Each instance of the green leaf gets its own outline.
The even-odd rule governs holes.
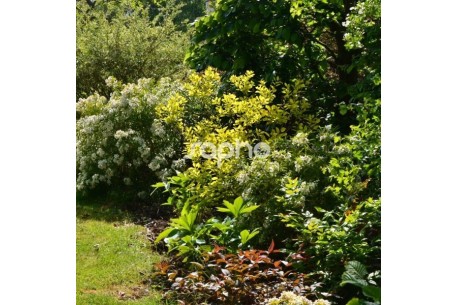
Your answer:
[[[181,245],[178,248],[178,252],[179,250],[180,254],[185,254],[190,251],[191,251],[191,248],[185,245]]]
[[[282,36],[283,36],[285,40],[289,40],[290,38],[291,33],[289,29],[287,28],[285,28],[282,32]]]
[[[246,62],[245,57],[241,56],[239,57],[237,57],[234,62],[233,69],[236,70],[243,69],[245,66]]]
[[[257,209],[260,206],[254,205],[253,206],[245,207],[240,211],[240,214],[249,213]]]
[[[253,28],[253,32],[256,33],[258,33],[260,30],[260,23],[256,23]]]
[[[250,233],[250,231],[248,230],[244,230],[240,233],[241,241],[242,245],[246,244],[246,243],[259,233],[259,232],[257,229]]]
[[[345,115],[346,114],[348,110],[347,105],[343,104],[341,104],[339,108],[339,111],[341,115]]]
[[[183,237],[182,238],[181,240],[187,244],[191,244],[192,242],[192,236],[188,235],[187,235]]]
[[[203,245],[199,248],[203,251],[206,252],[211,252],[212,250],[212,246],[208,245]]]
[[[327,211],[322,208],[318,207],[314,207],[318,212],[322,213],[326,213]]]
[[[373,300],[377,302],[381,302],[381,288],[374,286],[366,286],[362,288],[363,292],[364,295],[373,299]]]
[[[232,211],[227,208],[217,207],[217,209],[219,212],[232,213],[230,212]]]
[[[345,305],[361,305],[361,304],[358,298],[353,298]]]
[[[243,202],[243,198],[241,197],[237,197],[234,201],[234,208],[235,206],[236,210],[240,210],[241,206],[242,208]]]
[[[160,242],[161,240],[169,236],[171,232],[175,230],[175,228],[168,228],[161,233],[159,235],[156,239],[155,242],[156,243]]]
[[[365,277],[368,273],[364,265],[357,261],[350,261],[346,266],[346,271],[344,272],[342,276],[342,280],[341,284],[342,286],[348,283],[348,284],[352,284],[361,288],[368,285],[368,283],[365,279]]]
[[[214,223],[210,225],[212,226],[212,227],[217,229],[221,231],[222,232],[224,232],[230,227],[226,225],[221,223]]]
[[[195,210],[191,210],[187,215],[187,223],[189,227],[190,232],[191,230],[194,225],[195,220],[197,216],[197,211]]]
[[[242,230],[244,231],[240,232],[240,235],[242,244],[245,244],[247,242],[248,238],[248,237],[250,233],[248,230]]]
[[[161,182],[159,182],[157,183],[152,185],[152,187],[158,188],[163,187],[165,187],[165,183]]]
[[[232,204],[224,199],[223,203],[226,207],[227,208],[217,207],[218,212],[219,211],[222,212],[228,212],[230,213],[236,218],[240,215],[243,204],[243,200],[242,197],[239,197],[234,200],[234,204]]]
[[[227,200],[223,200],[223,204],[230,210],[234,209],[233,208],[233,205],[229,202]]]
[[[192,215],[190,220],[188,213],[183,213],[180,217],[180,218],[171,219],[171,222],[179,227],[179,229],[182,229],[192,232],[192,228],[193,222],[190,222],[191,219],[192,221]],[[195,220],[195,217],[194,218]]]

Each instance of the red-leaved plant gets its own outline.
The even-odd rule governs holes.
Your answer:
[[[307,275],[295,271],[292,267],[293,263],[302,262],[308,259],[302,253],[296,253],[287,255],[275,249],[273,240],[268,250],[241,250],[235,254],[226,252],[225,248],[215,245],[212,251],[204,254],[203,263],[192,262],[186,266],[179,261],[163,262],[156,265],[155,278],[166,282],[166,295],[170,298],[178,299],[180,304],[202,303],[206,302],[212,304],[262,304],[268,299],[280,295],[282,291],[294,291],[298,294],[305,295],[312,292],[313,288],[307,285]]]

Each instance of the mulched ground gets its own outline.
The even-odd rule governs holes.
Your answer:
[[[168,225],[168,221],[161,219],[156,219],[151,221],[145,225],[147,232],[147,237],[150,242],[151,242],[152,246],[152,250],[157,252],[162,253],[166,252],[166,246],[164,242],[162,241],[156,244],[155,240],[160,233],[165,230],[165,229]]]
[[[168,219],[172,216],[169,209],[167,209],[161,206],[158,209],[157,205],[130,205],[136,207],[131,211],[130,211],[133,216],[134,223],[140,225],[145,226],[147,233],[146,235],[148,240],[151,242],[151,248],[153,252],[163,253],[167,251],[167,249],[164,242],[162,241],[156,245],[155,240],[159,234],[163,232],[167,228],[169,223]]]

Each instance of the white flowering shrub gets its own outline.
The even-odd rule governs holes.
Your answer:
[[[77,177],[77,190],[85,192],[104,186],[114,190],[122,190],[126,189],[134,191],[142,198],[150,191],[149,185],[171,174],[174,168],[179,169],[180,162],[171,162],[180,155],[181,138],[180,133],[158,120],[156,114],[157,105],[165,103],[170,96],[180,88],[179,84],[167,78],[162,79],[157,83],[151,79],[140,79],[137,84],[123,84],[112,77],[107,80],[107,85],[111,87],[113,92],[109,100],[102,96],[96,94],[80,100],[77,104],[77,110],[81,116],[76,125],[77,138],[76,149]]]
[[[267,305],[330,305],[332,304],[328,301],[323,299],[319,299],[315,301],[312,301],[303,296],[298,295],[293,292],[288,291],[284,291],[279,298],[272,298],[267,301]]]

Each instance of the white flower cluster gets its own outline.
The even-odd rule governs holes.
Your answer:
[[[175,174],[175,173],[172,169],[168,168],[164,168],[156,172],[155,174],[158,179],[162,181],[166,180],[169,177]]]
[[[179,159],[172,162],[172,169],[177,170],[175,171],[180,171],[180,172],[185,170],[186,166],[186,160],[184,159]]]
[[[331,132],[331,127],[332,126],[328,125],[320,132],[319,137],[320,142],[334,142],[334,140],[335,134]]]
[[[149,168],[154,172],[158,171],[161,167],[161,165],[165,163],[167,161],[161,156],[156,156],[148,165]]]
[[[293,292],[285,291],[286,292],[282,292],[281,296],[278,298],[272,298],[267,301],[267,305],[330,305],[332,304],[328,301],[323,299],[319,299],[315,301],[314,302],[310,300],[303,296],[297,295]]]
[[[117,88],[120,84],[120,83],[115,77],[112,76],[108,77],[105,81],[106,85],[112,88]]]
[[[312,157],[307,155],[303,155],[298,157],[297,157],[294,163],[295,168],[296,172],[299,172],[307,166],[311,164],[312,160]]]
[[[351,150],[349,146],[347,145],[337,145],[333,148],[334,150],[337,154],[342,155],[351,153]]]
[[[81,99],[77,102],[76,107],[76,111],[80,113],[83,117],[84,116],[96,115],[101,112],[103,108],[107,103],[107,99],[103,96],[101,96],[97,93],[94,94],[84,99]]]
[[[346,46],[351,49],[361,48],[365,47],[363,46],[362,41],[366,33],[366,30],[374,26],[376,21],[381,15],[381,9],[380,0],[367,0],[358,2],[356,6],[350,8],[350,13],[346,16],[346,20],[343,22],[343,26],[347,28],[347,31],[344,35],[344,39],[346,42]]]
[[[236,176],[236,180],[241,184],[243,184],[247,182],[249,178],[248,173],[245,171],[240,171]]]
[[[108,102],[102,97],[95,95],[80,101],[77,106],[81,109],[97,109],[89,111],[82,112],[82,116],[77,122],[77,145],[76,149],[77,173],[77,190],[84,191],[92,189],[101,184],[112,185],[113,187],[126,185],[136,187],[140,184],[145,185],[148,189],[139,189],[138,196],[146,196],[150,185],[160,177],[164,177],[174,173],[171,169],[173,159],[180,150],[180,136],[167,131],[167,127],[156,117],[156,105],[164,102],[180,87],[169,80],[162,80],[155,87],[151,80],[145,79],[139,80],[137,84],[123,85],[114,78],[109,78],[106,82],[115,89]],[[182,166],[181,162],[175,164],[177,168]],[[98,107],[103,103],[103,107]]]
[[[151,132],[156,135],[156,136],[161,137],[165,136],[165,128],[161,121],[157,119],[155,119],[152,124],[151,128]]]
[[[292,141],[293,145],[301,147],[299,146],[302,146],[307,145],[309,142],[308,135],[305,133],[300,132],[296,134],[297,135],[293,137]]]
[[[299,194],[303,195],[307,195],[308,194],[317,187],[317,182],[308,182],[302,181],[298,188],[299,192]]]
[[[118,129],[114,135],[115,139],[116,139],[120,140],[118,139],[126,138],[130,135],[131,135],[135,133],[135,131],[131,129],[126,130],[128,131],[119,130]]]
[[[292,158],[292,156],[291,152],[282,150],[281,151],[275,150],[272,152],[271,153],[272,159],[282,163],[286,162],[290,162]]]

